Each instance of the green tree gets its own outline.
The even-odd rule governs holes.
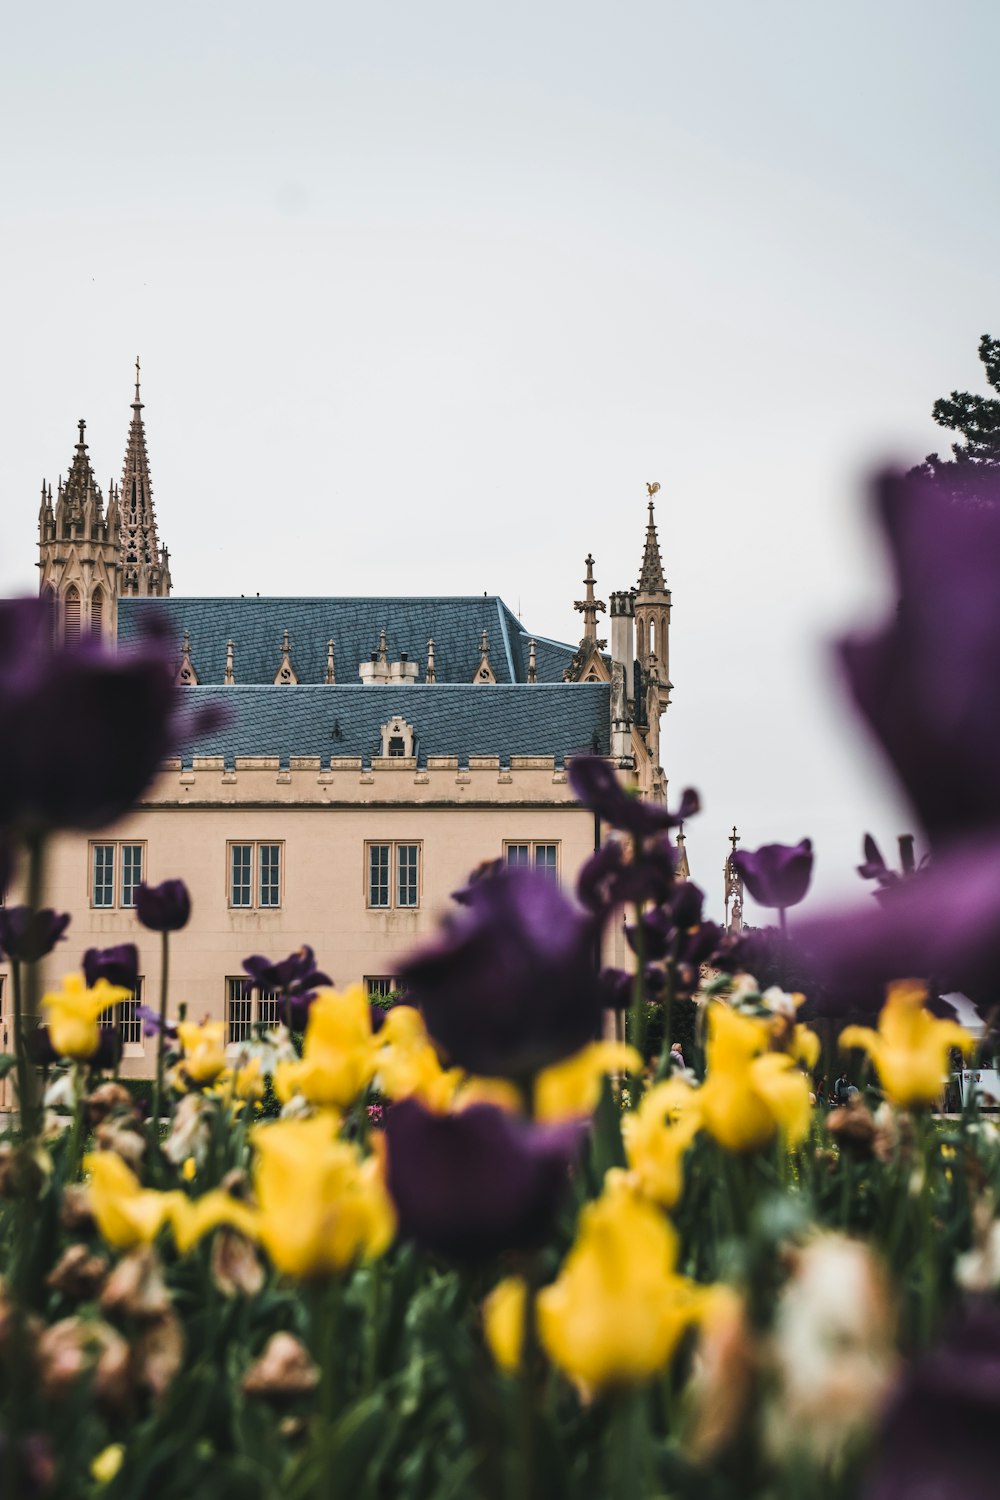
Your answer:
[[[1000,399],[966,392],[952,391],[949,397],[935,400],[932,415],[937,424],[960,435],[960,440],[951,445],[951,459],[943,459],[936,453],[930,454],[917,471],[941,476],[951,469],[971,465],[1000,466]],[[1000,340],[984,334],[979,343],[979,358],[984,367],[989,386],[1000,395]]]

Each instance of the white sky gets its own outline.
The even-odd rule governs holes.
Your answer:
[[[930,420],[932,400],[953,388],[981,388],[978,335],[1000,332],[996,63],[1000,10],[991,0],[885,0],[609,3],[441,0],[119,3],[49,3],[10,10],[0,51],[0,253],[4,292],[0,375],[0,592],[33,589],[38,489],[67,471],[81,415],[101,488],[122,471],[134,355],[139,351],[157,513],[179,593],[499,592],[535,632],[575,640],[585,552],[595,552],[600,596],[635,583],[642,549],[646,480],[659,480],[658,521],[674,607],[665,762],[673,789],[698,784],[707,810],[688,830],[693,870],[718,909],[726,830],[737,821],[746,844],[814,837],[819,893],[851,890],[865,828],[888,845],[909,822],[828,673],[825,641],[878,605],[882,556],[862,514],[859,478],[878,455],[916,459],[948,442]]]

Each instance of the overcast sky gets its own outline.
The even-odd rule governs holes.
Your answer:
[[[4,309],[0,366],[0,592],[34,589],[38,490],[67,470],[82,415],[101,488],[122,472],[134,356],[139,352],[157,514],[179,594],[500,593],[534,632],[576,639],[584,555],[594,551],[600,596],[637,581],[648,481],[659,480],[658,523],[674,608],[664,761],[675,798],[688,782],[701,788],[706,812],[688,828],[693,871],[719,908],[726,831],[736,821],[746,844],[814,837],[820,895],[851,889],[865,828],[889,844],[910,822],[829,673],[828,639],[882,608],[883,554],[864,513],[862,475],[885,454],[912,460],[948,443],[929,417],[936,396],[980,385],[979,334],[999,332],[998,124],[994,98],[1000,12],[993,0],[841,0],[835,5],[729,0],[333,3],[175,0],[170,5],[50,2],[9,11],[0,55],[0,247]]]

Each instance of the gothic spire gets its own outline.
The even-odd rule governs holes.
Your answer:
[[[63,512],[66,522],[79,526],[83,524],[89,504],[91,508],[91,520],[98,523],[103,522],[103,500],[92,470],[85,438],[86,422],[81,418],[78,423],[78,438],[66,483],[62,486]]]
[[[648,507],[648,518],[644,550],[638,585],[638,594],[662,594],[667,592],[654,516],[653,494],[659,490],[659,484],[646,484],[649,496]]]
[[[157,534],[140,393],[140,364],[137,356],[135,367],[135,394],[119,498],[121,534],[122,590],[123,594],[165,596],[171,589],[165,549],[161,550]]]
[[[594,559],[589,552],[585,562],[586,571],[584,600],[575,602],[574,609],[584,615],[584,639],[597,643],[597,614],[605,611],[604,602],[595,598]]]

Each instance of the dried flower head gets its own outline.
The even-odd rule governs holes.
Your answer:
[[[291,1334],[280,1331],[271,1337],[261,1355],[249,1368],[243,1378],[242,1389],[246,1395],[277,1403],[293,1400],[315,1390],[319,1381],[319,1371],[303,1344]]]
[[[107,1276],[109,1268],[106,1260],[95,1254],[85,1245],[77,1243],[67,1247],[46,1278],[46,1284],[52,1289],[76,1301],[90,1300],[99,1292]]]

